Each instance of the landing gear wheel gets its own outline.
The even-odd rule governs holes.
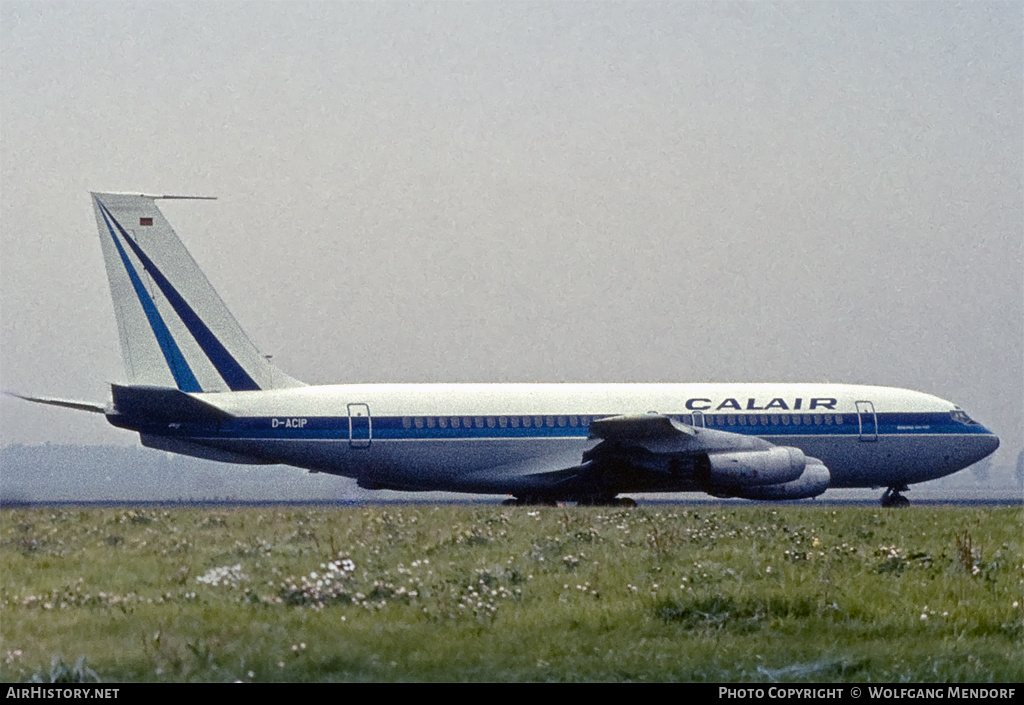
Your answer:
[[[502,506],[546,506],[555,507],[559,505],[556,500],[552,498],[543,496],[532,496],[515,497],[502,501]]]
[[[637,506],[637,502],[631,498],[625,497],[621,498],[617,497],[609,497],[590,497],[576,501],[578,506],[612,507],[629,508],[633,508]]]
[[[904,508],[910,506],[909,500],[900,493],[909,489],[904,485],[889,487],[885,492],[881,498],[880,503],[883,508]]]

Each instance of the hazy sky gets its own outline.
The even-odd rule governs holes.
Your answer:
[[[0,6],[0,386],[27,392],[103,401],[110,381],[124,381],[117,336],[88,190],[217,195],[214,202],[163,202],[162,208],[243,326],[280,367],[304,381],[824,381],[881,384],[919,389],[956,402],[1003,437],[999,463],[1010,463],[1024,442],[1024,50],[1024,12],[1020,3],[390,3],[2,2]],[[0,400],[2,443],[136,443],[137,439],[93,415]]]

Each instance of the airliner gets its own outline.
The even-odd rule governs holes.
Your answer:
[[[636,501],[621,494],[695,492],[754,500],[793,500],[816,497],[829,488],[883,487],[882,506],[907,506],[907,486],[952,474],[986,457],[998,447],[999,438],[952,403],[924,393],[891,387],[816,383],[790,384],[358,384],[310,386],[284,373],[256,348],[222,301],[157,206],[158,199],[190,197],[115,193],[91,194],[116,315],[128,384],[113,384],[109,403],[15,394],[30,401],[104,414],[111,425],[139,433],[143,446],[227,463],[288,465],[355,478],[362,488],[508,495],[510,504],[528,505],[573,502],[583,505],[634,506]]]

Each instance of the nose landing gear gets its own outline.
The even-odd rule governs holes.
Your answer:
[[[888,487],[880,499],[880,503],[883,508],[902,508],[910,506],[909,500],[900,493],[909,490],[906,485]]]

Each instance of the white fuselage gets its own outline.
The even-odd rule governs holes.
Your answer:
[[[993,433],[971,421],[950,402],[919,392],[885,387],[824,384],[365,384],[199,394],[193,396],[231,415],[224,421],[137,426],[147,446],[227,461],[280,463],[357,478],[363,486],[412,490],[441,490],[488,493],[515,493],[529,488],[532,475],[580,465],[584,453],[598,442],[588,438],[588,426],[595,418],[656,412],[683,424],[763,439],[775,445],[793,447],[821,460],[831,473],[830,487],[899,486],[933,479],[960,470],[992,452],[999,443]],[[659,483],[641,482],[622,491],[699,489],[685,478]]]
[[[144,445],[228,462],[280,463],[357,478],[362,487],[513,494],[522,504],[564,500],[607,505],[621,492],[697,490],[752,499],[797,499],[816,496],[830,487],[887,486],[891,491],[963,469],[994,450],[999,440],[950,403],[926,394],[892,388],[825,384],[412,384],[307,386],[274,367],[242,330],[155,203],[161,196],[127,193],[93,193],[94,209],[117,318],[128,385],[113,385],[107,419],[115,425],[139,431]],[[97,410],[96,405],[34,397],[37,402]]]

